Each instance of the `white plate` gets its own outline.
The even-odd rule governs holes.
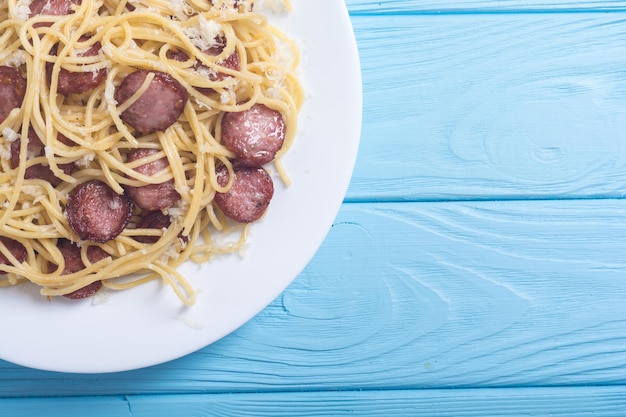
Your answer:
[[[183,272],[200,292],[195,306],[185,309],[170,289],[155,283],[127,291],[111,293],[104,302],[96,304],[90,299],[75,301],[60,298],[48,301],[40,296],[35,286],[25,285],[0,290],[0,314],[4,317],[1,326],[0,358],[25,366],[47,370],[86,373],[110,372],[135,369],[169,361],[200,349],[230,333],[250,319],[275,299],[307,265],[326,236],[339,209],[348,186],[356,157],[360,135],[362,102],[360,68],[355,39],[344,2],[339,0],[300,0],[293,2],[293,12],[286,16],[270,16],[272,22],[298,41],[302,52],[301,77],[308,96],[299,119],[299,131],[296,142],[283,161],[294,183],[288,190],[278,184],[270,209],[262,222],[253,226],[245,259],[236,255],[224,257],[202,266],[184,264]]]

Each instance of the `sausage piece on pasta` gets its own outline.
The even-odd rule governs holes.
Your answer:
[[[102,68],[96,71],[74,72],[68,71],[67,69],[61,68],[58,75],[57,84],[57,91],[61,94],[66,96],[72,94],[82,94],[94,89],[102,83],[106,77],[107,73],[107,68]],[[97,56],[101,48],[101,44],[97,42],[86,50],[78,54],[79,57],[84,57]],[[53,63],[47,63],[46,68],[48,79],[51,80],[53,68]],[[58,45],[55,45],[50,54],[57,55]],[[80,38],[81,42],[90,39],[87,35]]]
[[[169,207],[180,199],[180,194],[176,191],[173,179],[161,183],[152,184],[136,187],[131,186],[127,187],[127,192],[131,199],[140,207],[146,210],[163,210]],[[134,170],[140,173],[148,176],[152,176],[169,167],[168,159],[164,157],[148,163],[138,166]],[[128,162],[136,161],[149,156],[159,151],[158,150],[149,148],[140,148],[131,152],[127,157]]]
[[[33,0],[29,6],[31,17],[36,15],[57,16],[67,15],[73,13],[72,6],[81,4],[81,0]]]
[[[27,254],[26,248],[19,242],[10,238],[2,236],[0,237],[0,241],[5,247],[16,259],[20,264],[26,260]],[[0,264],[5,265],[13,265],[9,258],[0,252]],[[7,273],[1,270],[0,271],[0,275],[4,275]]]
[[[27,167],[24,174],[24,179],[41,179],[47,181],[55,187],[62,183],[62,179],[58,178],[47,164],[35,164]],[[44,144],[31,127],[28,133],[27,154],[28,152],[27,160],[32,157],[45,156]],[[20,158],[21,139],[18,139],[11,143],[10,151],[11,149],[10,164],[11,168],[17,168],[19,164]],[[59,164],[59,168],[66,174],[70,174],[75,171],[76,166],[73,162],[66,164]],[[57,139],[68,146],[74,146],[77,145],[60,133]]]
[[[258,167],[237,166],[232,168],[234,169],[234,177],[232,186],[227,193],[217,193],[214,198],[217,205],[226,216],[240,223],[249,223],[258,220],[265,212],[269,204],[274,192],[273,182],[270,176],[264,168]],[[222,186],[227,186],[229,179],[229,172],[225,166],[222,166],[216,171],[218,183]]]
[[[146,213],[137,224],[136,227],[138,229],[165,229],[170,226],[171,222],[170,216],[165,214],[159,210]],[[160,236],[139,235],[134,237],[134,239],[142,243],[150,244],[155,243],[159,240]]]
[[[66,206],[66,215],[69,225],[82,240],[104,243],[117,237],[124,229],[130,220],[132,213],[132,202],[126,194],[118,194],[105,183],[99,180],[92,180],[78,185],[69,193]]]
[[[57,243],[58,250],[60,250],[64,260],[64,268],[61,275],[66,275],[80,271],[86,267],[81,258],[81,250],[77,245],[66,239],[59,239]],[[86,286],[65,295],[66,298],[77,299],[86,298],[95,294],[102,286],[102,282],[98,280]],[[91,263],[95,263],[109,256],[107,252],[97,246],[92,246],[87,247],[87,257]],[[58,265],[49,262],[48,269],[51,272],[57,271]]]
[[[200,61],[197,61],[193,68],[201,74],[206,74],[207,79],[212,82],[221,81],[227,78],[231,77],[231,75],[218,71],[214,71],[201,63]],[[239,53],[235,50],[233,53],[217,64],[223,67],[238,71],[241,69],[241,61]],[[217,38],[216,46],[205,50],[202,52],[211,56],[217,56],[222,52],[225,46],[225,37]],[[167,53],[167,58],[182,62],[189,60],[189,56],[183,51],[176,49],[170,49]],[[210,94],[215,92],[214,88],[202,87],[197,86],[196,89],[205,95]]]
[[[0,66],[0,122],[5,120],[13,109],[21,107],[26,91],[27,82],[22,76],[20,70],[16,68],[7,66]]]
[[[141,88],[150,73],[153,77],[144,93],[125,110],[121,113],[120,118],[139,132],[144,134],[163,131],[176,122],[183,111],[188,99],[188,92],[180,83],[169,74],[161,71],[137,70],[126,76],[115,92],[115,99],[118,105],[122,105]]]
[[[204,65],[198,63],[195,69],[201,73],[206,73],[209,80],[213,82],[218,82],[231,77],[231,75],[218,71],[213,71]],[[230,69],[240,71],[241,67],[241,59],[239,54],[236,49],[235,51],[223,60],[218,62],[218,65]],[[222,53],[226,45],[225,37],[218,37],[216,40],[216,45],[203,51],[206,54],[212,56],[216,56]],[[209,94],[215,92],[215,89],[201,87],[197,90],[205,94]]]
[[[261,166],[273,160],[283,145],[285,137],[285,123],[281,113],[262,104],[254,104],[250,109],[239,112],[229,112],[224,115],[222,121],[222,143],[230,150],[237,154],[237,162],[249,166]]]

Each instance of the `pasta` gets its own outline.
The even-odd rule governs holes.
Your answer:
[[[18,69],[27,81],[22,105],[11,110],[0,124],[0,260],[0,287],[30,282],[40,286],[42,294],[49,297],[71,294],[96,282],[115,290],[130,288],[160,278],[188,306],[195,302],[195,290],[176,269],[185,261],[208,262],[214,256],[241,249],[245,243],[247,224],[230,221],[215,204],[215,193],[226,193],[232,185],[232,177],[226,185],[218,181],[217,170],[224,167],[231,175],[238,156],[222,143],[222,120],[228,112],[242,112],[261,104],[280,113],[285,123],[285,141],[271,163],[286,185],[290,181],[279,161],[294,140],[303,94],[297,75],[299,56],[297,46],[253,8],[252,1],[210,0],[68,0],[70,13],[33,14],[34,0],[0,0],[0,66]],[[115,238],[102,242],[82,239],[68,222],[67,204],[75,187],[93,180],[105,182],[117,195],[145,185],[173,184],[179,200],[159,211],[169,220],[165,227],[145,226],[142,220],[147,210],[134,204],[127,224]],[[175,122],[166,128],[140,133],[123,115],[147,90],[159,73],[166,73],[185,90],[186,102]],[[124,79],[138,69],[149,72],[139,88],[124,103],[116,99]],[[69,261],[60,248],[60,241],[70,241],[79,248],[81,269],[67,272]],[[101,77],[102,81],[86,92],[74,91],[83,82],[79,78],[65,85],[61,73],[86,74],[89,80]],[[166,167],[153,173],[142,172],[140,165],[167,160]],[[31,172],[37,168],[53,174],[54,182]],[[147,150],[138,162],[129,157],[136,149]],[[25,249],[21,260],[10,247],[16,243]],[[236,54],[239,68],[226,63]],[[41,150],[30,149],[37,139],[41,142]],[[95,246],[102,256],[90,256]]]

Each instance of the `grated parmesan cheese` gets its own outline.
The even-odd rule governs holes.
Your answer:
[[[16,6],[14,10],[14,16],[16,20],[25,21],[30,17],[30,5],[32,1],[33,0],[19,0],[16,4]]]
[[[0,158],[4,160],[10,160],[11,156],[11,151],[10,146],[7,142],[6,144],[0,144]]]
[[[81,158],[75,161],[75,163],[78,167],[83,168],[87,168],[90,164],[95,158],[96,155],[95,152],[91,151],[82,156]]]
[[[115,91],[115,87],[112,81],[113,80],[107,79],[105,82],[104,98],[106,102],[114,107],[118,104],[114,98]]]
[[[188,16],[193,15],[193,9],[189,6],[185,0],[170,0],[172,8],[174,15],[178,20],[183,21],[188,20]]]
[[[166,249],[160,256],[158,260],[158,262],[165,264],[168,264],[170,259],[175,260],[179,258],[180,254],[177,249],[176,245],[172,245]]]
[[[12,129],[8,127],[7,127],[3,129],[2,134],[5,139],[6,143],[11,143],[20,138],[21,135]]]
[[[199,15],[198,24],[184,29],[184,32],[193,44],[201,50],[207,50],[211,48],[219,46],[218,38],[222,30],[218,21],[206,19],[203,15]]]
[[[227,104],[232,103],[236,101],[236,95],[234,91],[230,89],[226,89],[221,93],[220,98],[221,105],[222,104]]]
[[[103,290],[99,290],[92,298],[92,305],[99,305],[107,303],[110,299],[111,297],[111,293],[107,291]]]
[[[276,49],[272,55],[271,59],[285,67],[291,67],[296,59],[293,49],[287,44],[278,40],[276,43]]]
[[[198,97],[193,97],[193,99],[195,103],[198,107],[207,109],[208,110],[212,110],[213,108],[213,107],[197,98]]]
[[[167,214],[169,215],[172,222],[175,222],[183,219],[188,210],[189,203],[181,199],[178,204],[169,208]]]
[[[266,91],[267,96],[272,99],[278,100],[281,99],[280,89],[277,87],[269,87]]]
[[[218,74],[218,71],[203,65],[196,70],[195,71],[198,75],[202,76],[202,77],[210,79]]]
[[[21,189],[21,192],[29,196],[34,197],[36,198],[41,196],[44,195],[42,188],[38,186],[32,185],[23,185]]]
[[[25,64],[27,55],[25,51],[24,51],[20,49],[16,50],[4,60],[3,64],[7,66],[14,67],[19,67]]]
[[[28,146],[27,148],[27,158],[25,159],[29,160],[35,158],[39,156],[38,152],[33,149],[28,149]]]
[[[212,147],[207,143],[205,142],[201,144],[200,143],[199,148],[200,152],[207,154],[211,152],[212,151]]]

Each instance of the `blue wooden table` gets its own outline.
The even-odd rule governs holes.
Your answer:
[[[626,1],[619,0],[347,0],[363,69],[364,108],[361,147],[349,192],[330,233],[310,265],[271,305],[233,334],[187,357],[151,368],[112,374],[82,375],[42,372],[0,361],[0,416],[12,416],[336,416],[444,415],[463,416],[530,415],[536,416],[626,416],[626,199]]]

